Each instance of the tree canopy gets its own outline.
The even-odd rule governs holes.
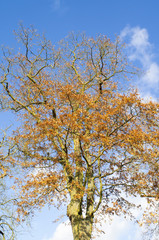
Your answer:
[[[94,215],[101,207],[104,214],[127,212],[131,206],[123,194],[153,198],[157,200],[159,196],[158,186],[159,152],[159,128],[158,124],[159,114],[159,104],[151,101],[144,103],[135,87],[130,86],[136,70],[128,63],[124,48],[118,37],[114,42],[105,36],[99,36],[95,38],[89,38],[84,35],[77,35],[71,34],[54,47],[45,37],[40,37],[34,29],[24,29],[22,26],[20,32],[16,33],[18,40],[22,43],[22,47],[16,55],[9,50],[3,50],[3,60],[1,66],[1,89],[3,100],[3,106],[15,112],[19,117],[21,125],[13,133],[12,137],[17,149],[14,160],[17,164],[21,164],[24,170],[20,182],[22,194],[19,211],[25,214],[32,212],[33,206],[40,207],[47,203],[58,206],[65,201],[67,205],[67,214],[71,223],[74,239],[81,240],[91,239],[94,219]]]

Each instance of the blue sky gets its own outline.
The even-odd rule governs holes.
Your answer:
[[[140,66],[145,72],[137,82],[141,95],[146,98],[152,97],[155,101],[157,99],[159,90],[159,30],[158,26],[159,20],[159,0],[153,0],[149,1],[141,0],[113,0],[109,1],[105,0],[13,0],[1,0],[0,7],[0,45],[6,45],[14,48],[16,44],[13,33],[18,27],[18,23],[22,21],[25,26],[33,25],[41,33],[45,33],[47,37],[54,43],[65,37],[70,31],[79,32],[86,32],[87,35],[94,36],[97,34],[104,34],[111,38],[115,38],[115,35],[120,35],[124,41],[128,43],[129,58]],[[53,208],[50,212],[46,207],[33,219],[33,225],[31,230],[25,231],[23,235],[19,235],[18,240],[72,240],[69,227],[52,223],[58,213]],[[131,226],[133,224],[122,219],[119,220],[115,218],[112,224],[112,227],[104,225],[110,234],[107,238],[113,240],[141,240],[140,230],[135,226]],[[14,122],[14,118],[11,120],[7,119],[7,114],[0,114],[1,121],[0,128],[4,127],[6,123],[10,124]],[[105,240],[107,236],[103,236],[98,240]]]

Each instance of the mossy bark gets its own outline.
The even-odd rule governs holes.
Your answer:
[[[93,170],[91,166],[87,166],[87,177],[86,175],[87,191],[88,191],[87,196],[85,214],[83,214],[83,210],[82,207],[84,191],[83,187],[84,181],[82,166],[82,162],[80,146],[80,142],[79,138],[77,134],[75,134],[74,139],[74,150],[76,158],[75,157],[76,165],[76,171],[74,176],[72,176],[72,182],[68,181],[68,189],[71,189],[70,194],[70,202],[67,208],[67,215],[69,218],[71,223],[73,235],[73,239],[76,240],[90,240],[92,235],[93,219],[93,214],[94,194],[94,187],[93,174]],[[85,217],[83,216],[86,215]]]
[[[81,216],[72,216],[71,219],[71,223],[73,235],[73,239],[76,240],[90,240],[92,235],[92,231],[93,219],[92,217],[88,217],[84,218]]]
[[[73,237],[74,240],[90,240],[92,235],[93,223],[93,218],[94,218],[92,213],[88,211],[88,209],[86,210],[86,214],[85,218],[82,214],[82,198],[80,199],[72,199],[70,202],[70,203],[67,208],[67,216],[69,217],[71,224],[72,229]]]

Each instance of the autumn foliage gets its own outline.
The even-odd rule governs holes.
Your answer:
[[[21,164],[23,171],[19,180],[21,187],[22,194],[19,211],[23,210],[26,215],[33,210],[32,206],[40,207],[47,203],[58,206],[65,201],[67,205],[67,215],[71,222],[74,239],[91,239],[94,215],[101,207],[104,213],[116,213],[125,212],[129,207],[128,203],[123,197],[123,192],[132,195],[158,199],[159,195],[158,187],[159,151],[159,132],[158,121],[159,117],[158,104],[151,101],[147,103],[141,99],[136,89],[130,86],[135,71],[127,62],[123,47],[118,38],[113,42],[105,36],[100,36],[95,39],[83,35],[77,36],[71,35],[54,48],[45,38],[41,39],[34,30],[22,28],[18,36],[24,47],[24,53],[12,54],[8,51],[4,51],[4,58],[1,68],[1,81],[3,101],[5,106],[15,112],[19,117],[21,124],[13,134],[12,139],[16,145],[17,151],[15,157],[17,164]]]
[[[9,146],[8,141],[7,143],[6,131],[0,131],[0,238],[4,240],[14,240],[15,238],[16,228],[18,225],[17,218],[17,214],[15,214],[15,210],[16,208],[14,207],[15,199],[12,194],[8,194],[9,190],[8,178],[12,176],[13,172],[12,171],[12,164],[14,160],[10,156],[12,152],[12,146]]]

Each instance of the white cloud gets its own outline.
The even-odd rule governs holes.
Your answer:
[[[135,225],[129,220],[127,220],[123,218],[115,216],[113,219],[111,224],[109,223],[103,225],[103,229],[105,232],[105,234],[100,236],[100,237],[94,239],[100,240],[104,240],[106,239],[117,240],[125,239],[132,240],[141,240],[141,231],[139,228],[139,226]]]
[[[148,47],[150,46],[148,33],[146,29],[141,29],[138,27],[135,28],[131,30],[133,30],[132,40],[131,38],[131,43],[134,47],[139,48]]]
[[[60,223],[56,229],[56,230],[52,237],[48,239],[42,239],[45,240],[64,240],[62,239],[69,240],[73,240],[72,232],[71,227],[69,223],[69,221],[64,222],[66,223]]]
[[[120,35],[121,39],[128,42],[128,48],[130,52],[130,54],[129,56],[131,60],[138,60],[145,66],[149,65],[151,63],[153,55],[152,54],[152,45],[149,41],[149,37],[148,32],[145,28],[141,29],[140,27],[135,27],[133,28],[127,27],[122,30]]]
[[[159,64],[155,61],[155,57],[153,53],[153,46],[150,42],[149,39],[149,35],[147,29],[138,27],[137,27],[132,28],[128,26],[122,30],[120,36],[122,40],[127,42],[127,47],[130,61],[137,61],[140,63],[143,73],[140,79],[140,81],[138,81],[139,89],[141,93],[141,95],[146,96],[150,96],[155,99],[158,91],[159,89]]]
[[[152,62],[146,72],[144,76],[143,77],[143,81],[144,79],[145,83],[149,83],[150,84],[155,85],[159,83],[159,65],[157,63],[153,62]]]

